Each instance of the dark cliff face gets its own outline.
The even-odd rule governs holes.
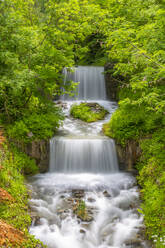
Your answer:
[[[135,165],[139,158],[140,158],[141,152],[138,142],[131,140],[132,141],[128,141],[126,146],[124,147],[119,144],[116,144],[116,148],[118,156],[119,166],[121,170],[128,171],[132,171],[132,173],[135,169]],[[105,74],[106,90],[107,94],[107,98],[111,100],[118,101],[118,95],[120,88],[119,88],[122,83],[124,80],[124,78],[123,77],[119,75],[117,76],[113,76],[114,70],[114,63],[107,63],[104,67]]]
[[[41,140],[39,141],[34,141],[26,146],[25,147],[25,153],[31,157],[35,159],[36,163],[38,166],[41,173],[47,172],[49,168],[49,141]]]
[[[118,101],[118,95],[120,88],[119,88],[122,84],[122,83],[128,79],[125,78],[121,75],[116,75],[114,76],[115,69],[114,66],[116,64],[108,62],[104,67],[105,77],[106,88],[107,96],[108,99]]]
[[[105,79],[106,87],[107,98],[111,100],[115,100],[117,101],[118,99],[117,94],[118,96],[117,92],[118,94],[119,81],[115,78],[112,76],[113,72],[113,69],[114,65],[110,63],[109,63],[104,66],[105,75]]]
[[[40,173],[44,173],[48,171],[49,169],[49,140],[41,140],[37,141],[32,141],[31,143],[27,144],[25,144],[21,142],[15,142],[15,143],[21,151],[27,154],[27,155],[35,160],[38,167]]]
[[[139,159],[141,155],[141,150],[139,145],[137,141],[131,140],[132,141],[128,141],[127,145],[124,147],[119,144],[116,144],[117,155],[118,155],[119,166],[121,170],[133,172],[136,170],[135,165]]]

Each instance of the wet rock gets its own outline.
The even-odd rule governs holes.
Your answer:
[[[66,104],[64,105],[63,103],[62,108],[67,109],[67,105]]]
[[[12,140],[14,141],[14,142],[22,152],[24,152],[33,159],[34,159],[36,163],[38,166],[40,172],[43,173],[47,172],[49,168],[49,140],[44,140],[32,141],[31,143],[25,144],[24,143],[20,141],[20,142]],[[27,171],[25,171],[25,174],[29,175],[31,172],[31,171],[27,169]],[[32,137],[33,135],[30,131],[28,134],[29,137]]]
[[[64,212],[64,213],[68,213],[69,211],[69,209],[65,209]]]
[[[132,203],[128,206],[132,209],[134,209],[138,206],[135,206],[138,204]]]
[[[113,75],[114,69],[115,64],[111,62],[112,63],[107,63],[105,66],[105,79],[106,91],[108,99],[114,100],[118,100],[118,88],[120,83],[123,79],[124,78],[120,76],[122,75],[113,76],[115,75]]]
[[[79,219],[77,221],[79,225],[81,222],[81,220]]]
[[[36,217],[34,224],[36,226],[41,225],[40,217]]]
[[[134,166],[141,155],[141,151],[140,146],[137,142],[132,140],[133,141],[128,141],[128,142],[125,147],[123,147],[119,144],[116,143],[116,148],[118,156],[119,161],[119,165],[120,169],[131,173],[132,174],[136,176],[137,175],[137,171],[136,171]]]
[[[60,198],[63,199],[66,197],[63,195],[61,195]]]
[[[37,214],[36,212],[31,211],[30,216],[31,214],[32,224],[36,226],[42,224],[40,222],[40,218]]]
[[[112,196],[108,193],[109,192],[105,190],[103,193],[105,197],[109,198],[110,197]]]
[[[63,220],[67,218],[67,215],[66,214],[62,214],[61,216],[60,214],[60,219]]]
[[[142,241],[139,239],[135,239],[137,238],[133,239],[132,239],[125,241],[125,245],[128,246],[136,248],[138,248],[142,247],[141,244]]]
[[[89,215],[85,215],[87,216],[78,216],[78,218],[82,221],[88,222],[92,222],[94,220],[93,216]]]
[[[85,194],[84,191],[85,190],[81,190],[73,189],[72,192],[73,197],[78,198],[83,198]]]
[[[115,216],[112,220],[112,223],[116,223],[119,222],[119,217]]]
[[[57,104],[59,107],[66,109],[67,107],[67,103],[60,101],[58,101]]]
[[[90,225],[90,223],[82,223],[82,225],[80,225],[86,229],[88,229]]]
[[[34,226],[42,225],[41,224],[40,217],[38,216],[36,216],[32,218],[32,222]]]
[[[66,201],[70,202],[74,202],[74,199],[70,197],[66,199],[68,200]]]
[[[146,238],[146,227],[145,226],[141,226],[139,230],[138,229],[137,238],[139,238],[143,240],[147,239]]]
[[[91,197],[90,197],[86,200],[89,202],[95,202],[96,200]]]
[[[93,212],[90,210],[92,209],[86,208],[85,204],[84,206],[85,202],[82,206],[81,203],[82,201],[81,200],[77,200],[76,203],[77,204],[74,204],[72,209],[74,214],[76,214],[78,219],[79,219],[84,222],[89,222],[93,221]]]
[[[90,222],[94,220],[93,216],[89,215],[85,218],[85,221]]]
[[[104,110],[104,108],[102,106],[97,103],[86,103],[87,106],[90,107],[91,111],[94,111],[92,112],[98,113]],[[108,114],[108,111],[107,112]]]
[[[87,213],[89,214],[93,214],[92,210],[91,209],[87,209]]]
[[[57,209],[57,214],[61,214],[65,212],[65,210],[63,209],[59,209],[58,211]]]

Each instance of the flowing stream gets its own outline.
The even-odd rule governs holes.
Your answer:
[[[50,248],[141,248],[148,247],[142,237],[143,227],[143,217],[138,213],[137,209],[139,205],[139,194],[135,179],[131,174],[119,171],[117,158],[114,141],[105,137],[102,133],[102,126],[110,117],[117,107],[117,103],[106,100],[104,77],[102,73],[105,70],[101,67],[81,67],[76,68],[73,73],[64,70],[65,80],[72,80],[80,82],[77,93],[77,101],[65,96],[62,97],[63,103],[62,103],[66,117],[64,124],[60,129],[58,135],[50,140],[50,159],[49,172],[44,174],[40,174],[31,178],[30,183],[32,191],[32,198],[30,201],[31,209],[36,214],[29,232],[34,235]],[[71,105],[76,102],[80,103],[83,99],[88,102],[97,102],[109,111],[109,113],[104,120],[89,124],[72,118],[69,114]],[[77,213],[78,210],[85,211],[85,218],[81,218]]]

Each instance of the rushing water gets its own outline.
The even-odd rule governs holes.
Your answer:
[[[50,153],[50,172],[76,173],[82,173],[86,172],[95,173],[109,173],[109,171],[113,172],[118,170],[117,158],[115,148],[114,141],[110,139],[84,139],[80,138],[76,139],[64,138],[55,138],[51,140],[50,147],[51,148]]]
[[[74,101],[64,101],[63,105],[66,117],[63,127],[59,130],[59,134],[50,141],[50,160],[49,173],[41,174],[31,178],[30,183],[32,190],[32,198],[30,202],[32,210],[36,216],[29,231],[46,244],[50,248],[120,248],[124,247],[129,248],[142,248],[147,247],[145,241],[142,240],[143,220],[142,216],[136,211],[139,204],[139,194],[135,179],[131,174],[119,172],[114,141],[105,137],[102,133],[102,124],[108,120],[117,107],[116,103],[105,100],[105,85],[102,73],[104,68],[94,67],[78,67],[75,74],[69,75],[67,71],[66,76],[75,81],[79,80],[81,85],[79,89],[79,99],[85,99],[91,102],[93,99],[108,110],[109,114],[104,120],[89,124],[69,117],[69,110]],[[80,219],[74,212],[76,204],[81,201],[85,202],[88,219],[84,220]]]
[[[105,100],[106,98],[105,84],[103,72],[104,72],[104,68],[103,67],[85,66],[81,66],[74,68],[73,72],[68,70],[69,69],[64,69],[64,73],[65,83],[70,80],[74,81],[79,83],[75,98],[79,100],[101,100],[99,99]],[[72,99],[66,95],[62,96],[62,100],[65,100]]]

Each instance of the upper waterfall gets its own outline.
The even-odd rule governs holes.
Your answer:
[[[106,98],[105,80],[104,77],[104,67],[96,66],[80,66],[73,68],[72,72],[66,68],[63,70],[64,78],[64,83],[71,80],[75,82],[79,82],[79,84],[77,90],[74,97],[70,97],[67,95],[62,96],[61,99],[64,100],[71,100],[75,99],[80,100],[105,100]]]

